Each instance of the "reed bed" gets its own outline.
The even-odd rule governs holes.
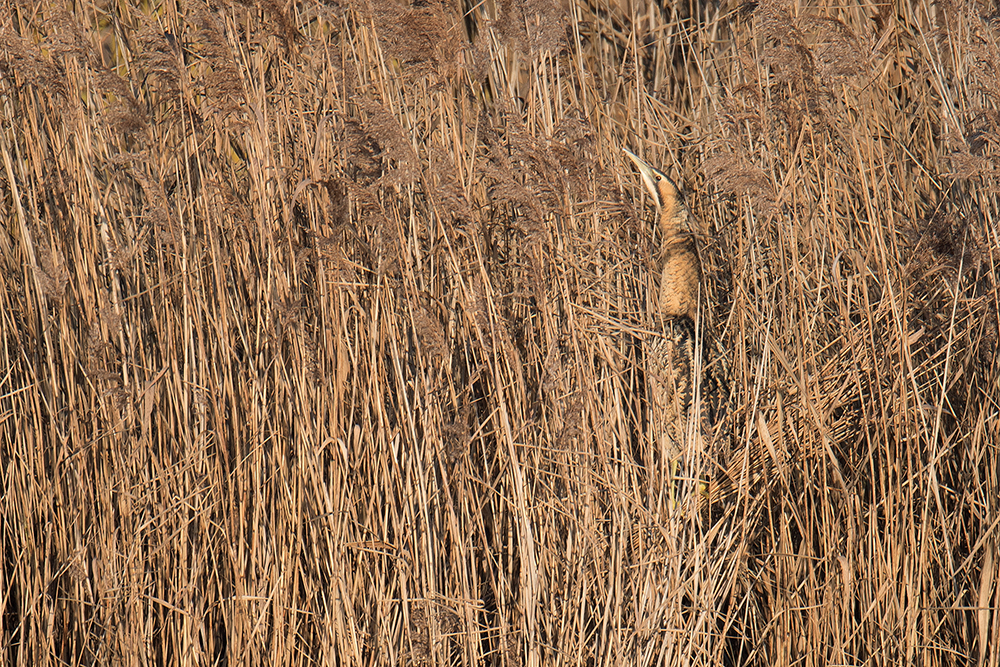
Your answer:
[[[0,348],[0,654],[8,665],[898,665],[1000,665],[998,280],[1000,152],[1000,20],[992,3],[956,0],[887,3],[766,0],[738,3],[352,1],[137,3],[4,2],[1,23]],[[697,333],[702,364],[726,368],[727,386],[699,388],[703,405],[724,393],[724,413],[710,437],[693,439],[676,471],[651,438],[640,341],[655,327],[656,244],[649,201],[621,148],[631,147],[682,184],[695,217],[705,278]]]

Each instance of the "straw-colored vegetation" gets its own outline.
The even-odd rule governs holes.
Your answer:
[[[0,13],[0,264],[0,544],[0,662],[12,665],[284,664],[389,665],[1000,665],[998,285],[1000,161],[1000,22],[994,3],[956,0],[862,3],[451,2],[150,2],[5,2]],[[628,146],[679,181],[701,226],[697,244],[705,271],[698,335],[701,364],[726,382],[699,387],[701,405],[723,404],[703,437],[691,438],[674,478],[648,423],[642,339],[656,327],[656,243],[648,197],[622,148]]]

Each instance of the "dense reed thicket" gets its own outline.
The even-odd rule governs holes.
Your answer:
[[[994,3],[954,0],[889,3],[766,0],[742,3],[361,1],[147,2],[4,1],[0,15],[0,216],[0,485],[0,660],[11,665],[285,664],[380,665],[1000,665],[1000,380],[998,370],[1000,207],[1000,17]],[[654,326],[657,245],[648,198],[621,148],[630,147],[683,184],[700,229],[697,240],[705,275],[697,333],[703,365],[724,367],[726,400],[714,432],[692,440],[676,472],[651,437],[640,341]]]

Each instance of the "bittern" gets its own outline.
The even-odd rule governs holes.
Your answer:
[[[698,314],[698,299],[701,280],[701,267],[696,250],[692,217],[675,182],[627,149],[626,153],[636,165],[656,208],[660,248],[657,256],[660,275],[660,283],[654,320],[660,332],[646,338],[643,342],[651,434],[661,453],[670,463],[671,477],[684,450],[694,399],[694,388],[700,380],[695,375],[694,327]],[[694,414],[695,431],[700,431],[701,419]]]
[[[735,415],[729,408],[728,375],[724,350],[714,341],[703,346],[702,364],[696,364],[695,325],[699,315],[698,303],[703,274],[695,243],[695,221],[674,182],[626,148],[625,152],[636,165],[656,209],[660,248],[658,254],[660,285],[653,319],[659,331],[643,340],[651,436],[670,464],[671,477],[689,440],[688,433],[696,437],[713,430],[716,443],[731,438]],[[729,466],[716,472],[708,485],[699,484],[701,502],[728,502],[738,489],[755,489],[777,475],[775,453],[783,460],[792,444],[806,440],[817,415],[827,415],[822,431],[814,438],[827,452],[831,443],[856,441],[864,427],[864,406],[872,392],[871,380],[876,374],[870,369],[860,373],[858,359],[851,345],[823,364],[808,414],[795,400],[784,404],[775,420],[762,415],[756,419],[756,434],[749,437],[745,452],[735,458]],[[785,397],[796,397],[801,388],[796,384],[782,389]],[[695,414],[694,388],[701,387],[700,414]],[[776,399],[771,397],[761,397],[762,405]]]
[[[694,231],[691,225],[692,218],[679,190],[672,180],[662,172],[654,168],[626,148],[625,152],[639,169],[643,182],[652,198],[657,211],[657,225],[661,235],[659,257],[661,280],[657,314],[661,317],[688,317],[693,323],[696,319],[698,294],[701,277],[701,268],[694,242]]]

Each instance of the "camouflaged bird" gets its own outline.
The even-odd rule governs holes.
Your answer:
[[[695,390],[700,380],[695,374],[695,354],[694,327],[698,313],[698,303],[702,271],[696,248],[692,217],[676,185],[665,175],[626,149],[626,153],[639,169],[643,182],[655,205],[660,242],[657,260],[660,276],[659,291],[654,319],[660,334],[647,337],[643,342],[651,434],[659,449],[671,461],[677,461],[685,449]],[[702,420],[700,415],[694,415],[695,432],[701,432]]]
[[[716,431],[715,440],[720,443],[733,436],[735,425],[747,422],[748,414],[730,411],[725,356],[715,343],[705,344],[700,373],[696,373],[695,335],[702,270],[695,243],[694,220],[676,185],[665,175],[626,149],[655,205],[660,242],[658,261],[660,284],[654,321],[660,333],[646,337],[643,347],[651,439],[674,465],[685,451],[690,438]],[[848,442],[857,438],[863,427],[863,406],[870,393],[870,369],[858,368],[858,357],[849,345],[828,360],[817,360],[819,382],[808,415],[798,399],[802,382],[765,392],[760,398],[761,405],[779,404],[777,410],[765,409],[752,421],[753,431],[739,455],[726,467],[718,470],[707,484],[699,485],[698,504],[728,503],[739,490],[749,494],[773,477],[782,459],[805,443],[826,452],[831,443]],[[823,424],[818,443],[807,443],[804,426],[819,417]],[[700,413],[695,415],[695,387],[700,387]]]

